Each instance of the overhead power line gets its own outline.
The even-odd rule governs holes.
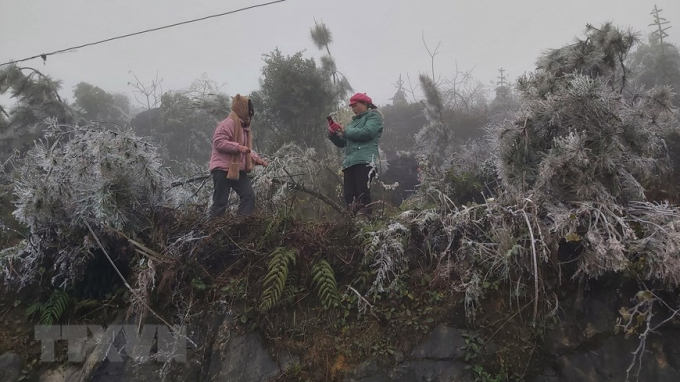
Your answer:
[[[132,33],[114,37],[90,43],[58,50],[48,53],[44,53],[18,60],[10,61],[0,64],[0,66],[3,66],[39,58],[46,60],[47,56],[53,55],[70,51],[72,50],[100,44],[112,41],[142,34],[192,23],[209,19],[219,17],[270,5],[287,1],[288,0],[277,0],[271,2],[254,5],[227,12],[207,16],[199,18],[181,22],[154,28]]]

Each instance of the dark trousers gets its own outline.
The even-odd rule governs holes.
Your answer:
[[[227,172],[217,169],[212,172],[213,181],[214,185],[213,202],[210,213],[211,216],[221,216],[225,214],[228,205],[230,192],[232,187],[240,199],[238,211],[239,215],[249,215],[253,213],[255,206],[255,198],[256,196],[246,172],[241,171],[238,180],[230,180],[226,178]]]
[[[345,200],[349,208],[352,213],[361,213],[370,214],[372,211],[371,205],[370,186],[373,176],[370,172],[372,168],[366,164],[359,164],[350,167],[343,170],[344,176],[344,186],[343,188]]]

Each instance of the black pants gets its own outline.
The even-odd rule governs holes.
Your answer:
[[[229,197],[232,188],[235,190],[240,199],[238,214],[243,215],[249,215],[253,213],[255,206],[255,198],[256,196],[246,172],[241,171],[238,180],[230,180],[226,178],[227,172],[217,169],[212,172],[214,186],[213,201],[210,213],[211,216],[221,216],[225,214],[228,205]]]
[[[352,213],[361,213],[370,214],[372,211],[371,205],[370,186],[373,176],[371,172],[372,167],[366,164],[359,164],[350,167],[343,170],[344,176],[344,198],[349,208]]]

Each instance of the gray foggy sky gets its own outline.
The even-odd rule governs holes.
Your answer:
[[[308,35],[315,18],[323,20],[332,31],[334,39],[331,49],[340,71],[347,75],[355,90],[368,93],[379,104],[386,103],[395,91],[393,84],[401,73],[416,81],[419,72],[430,72],[430,61],[421,39],[422,31],[431,46],[442,43],[435,64],[438,75],[451,77],[455,71],[456,60],[461,71],[474,68],[473,77],[487,84],[496,79],[498,68],[503,67],[511,78],[533,69],[536,58],[545,49],[559,47],[582,35],[586,22],[597,26],[606,21],[647,33],[652,19],[649,13],[655,4],[664,10],[663,15],[672,22],[669,41],[680,45],[680,0],[428,0],[424,1],[388,0],[290,0],[271,6],[129,38],[49,57],[45,65],[40,59],[23,63],[63,81],[63,95],[72,100],[72,87],[82,80],[111,91],[130,94],[131,69],[144,81],[154,78],[157,70],[163,80],[164,90],[177,90],[186,87],[203,73],[220,83],[228,83],[224,90],[231,95],[257,90],[263,64],[261,55],[279,47],[285,55],[306,49],[305,56],[321,57]],[[0,0],[0,63],[132,32],[239,8],[268,1],[166,0],[28,0]]]

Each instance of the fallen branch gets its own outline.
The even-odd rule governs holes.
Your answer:
[[[327,204],[338,212],[342,214],[345,212],[345,209],[324,195],[320,193],[305,187],[299,183],[293,182],[284,181],[277,179],[270,179],[273,184],[284,186],[288,186],[295,190],[301,191],[313,196]]]
[[[170,188],[176,187],[187,184],[199,181],[202,181],[207,179],[211,177],[211,175],[203,175],[196,177],[187,179],[180,181],[176,181],[171,183]]]
[[[274,178],[270,180],[274,184],[281,186],[288,186],[295,190],[301,191],[317,198],[327,204],[342,215],[345,211],[345,209],[331,199],[320,193],[291,180],[292,181],[285,181]],[[171,183],[170,188],[179,186],[208,179],[212,175],[203,175]]]
[[[539,286],[539,279],[537,263],[537,254],[535,242],[536,241],[530,221],[526,212],[526,210],[522,209],[523,214],[529,231],[531,241],[532,257],[532,261],[534,281],[534,287],[535,291],[534,300],[533,321],[535,326],[537,320],[538,308]]]

